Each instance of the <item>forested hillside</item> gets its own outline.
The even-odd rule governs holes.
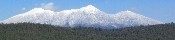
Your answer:
[[[99,28],[85,27],[78,27],[74,28],[66,27],[62,27],[50,25],[43,24],[27,23],[8,24],[2,24],[1,22],[0,27],[0,40],[174,40],[175,38],[175,23],[170,23],[154,25],[142,26],[136,26],[124,28],[114,29],[103,29]]]

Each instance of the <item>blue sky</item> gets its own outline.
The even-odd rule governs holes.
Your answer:
[[[158,20],[165,22],[175,22],[175,7],[174,3],[175,5],[175,0],[0,0],[0,20],[3,20],[18,14],[26,12],[32,9],[33,8],[38,7],[42,7],[44,5],[48,5],[46,4],[51,3],[51,7],[53,6],[55,10],[59,11],[67,9],[80,8],[88,5],[92,5],[96,7],[102,11],[109,13],[115,13],[126,10],[130,10],[142,15]]]

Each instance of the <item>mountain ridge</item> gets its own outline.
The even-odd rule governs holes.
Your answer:
[[[147,25],[162,24],[163,22],[158,21],[144,16],[139,14],[133,13],[135,12],[127,11],[123,11],[116,14],[113,15],[115,16],[111,16],[111,15],[99,10],[99,9],[91,5],[90,5],[83,7],[79,9],[77,9],[65,10],[57,12],[49,10],[47,10],[40,8],[35,8],[25,13],[20,14],[12,17],[1,22],[6,23],[15,23],[28,22],[45,24],[49,24],[63,26],[73,27],[78,26],[91,26],[96,27],[109,28],[107,27],[112,28],[120,28],[122,26],[128,26],[143,25]],[[134,20],[136,19],[143,20],[143,23],[142,21]],[[126,15],[124,16],[120,15],[122,14]],[[125,19],[123,20],[119,19],[121,18]],[[132,18],[127,18],[130,17]],[[126,23],[121,23],[124,22]],[[132,16],[134,17],[131,17]],[[133,22],[130,22],[131,21]]]

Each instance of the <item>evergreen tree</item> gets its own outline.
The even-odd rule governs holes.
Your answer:
[[[142,26],[144,25],[140,26],[136,26],[123,28],[113,29],[105,29],[90,27],[80,27],[76,28],[75,26],[75,28],[65,27],[55,26],[46,24],[32,23],[16,23],[6,24],[0,23],[0,40],[174,40],[175,34],[175,30],[174,32],[175,27],[175,23],[171,22],[171,23],[162,24],[152,25]]]

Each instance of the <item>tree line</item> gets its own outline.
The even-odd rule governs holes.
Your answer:
[[[124,28],[114,29],[106,29],[90,27],[75,27],[73,28],[69,27],[65,27],[50,25],[46,24],[32,23],[16,23],[6,24],[0,23],[0,40],[174,40],[175,34],[175,23],[171,22],[171,23],[160,24],[154,25],[150,25],[142,26],[144,25],[138,26],[128,27]]]

